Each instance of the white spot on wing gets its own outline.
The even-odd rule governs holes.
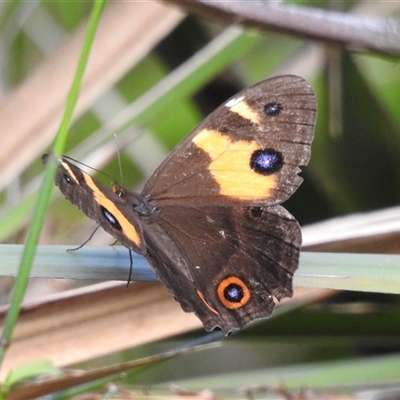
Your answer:
[[[233,98],[232,99],[228,101],[225,105],[226,107],[231,108],[233,107],[242,101],[243,101],[244,97],[245,96],[241,96]]]

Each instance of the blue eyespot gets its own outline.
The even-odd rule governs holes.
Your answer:
[[[63,180],[64,180],[66,184],[72,184],[72,180],[67,174],[63,174]]]
[[[112,213],[102,206],[100,206],[102,213],[105,218],[109,223],[112,227],[120,231],[122,231],[122,228],[118,221]]]
[[[250,162],[250,167],[256,172],[263,175],[270,175],[275,173],[279,171],[284,166],[283,157],[282,153],[273,149],[268,148],[266,149],[261,149],[254,151],[251,157]]]
[[[272,102],[267,104],[264,106],[264,111],[267,116],[274,116],[279,115],[283,108],[281,104],[276,102]]]
[[[244,295],[243,288],[237,284],[234,283],[230,283],[224,290],[224,296],[227,301],[235,303],[239,302],[243,299]]]

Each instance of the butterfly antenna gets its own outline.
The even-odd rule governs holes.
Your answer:
[[[117,150],[117,154],[119,170],[121,179],[122,186],[124,186],[124,182],[123,178],[122,167],[121,161],[120,148],[118,141],[118,138],[116,134],[114,134],[114,139],[116,143]]]
[[[113,180],[113,177],[103,171],[97,169],[93,167],[75,159],[71,157],[64,155],[61,157],[70,161],[74,164],[82,165],[92,171],[94,171],[102,175],[107,177],[111,180]]]

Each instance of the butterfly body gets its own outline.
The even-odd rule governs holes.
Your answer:
[[[291,196],[301,182],[299,166],[308,164],[316,114],[315,98],[312,89],[301,77],[283,76],[264,81],[244,90],[220,106],[177,146],[151,177],[140,194],[116,187],[112,191],[65,159],[60,160],[56,183],[65,196],[128,248],[146,257],[160,279],[181,305],[184,311],[195,312],[208,331],[218,327],[225,333],[244,327],[250,322],[271,315],[275,304],[274,298],[279,300],[292,295],[292,276],[298,265],[301,242],[301,232],[297,221],[279,204]]]

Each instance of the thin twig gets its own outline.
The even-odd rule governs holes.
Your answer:
[[[232,23],[240,24],[265,30],[270,30],[325,41],[350,47],[359,51],[370,51],[384,55],[395,56],[400,55],[400,45],[399,24],[395,19],[383,18],[374,18],[302,6],[283,4],[275,4],[268,2],[263,3],[242,1],[232,1],[212,2],[205,0],[192,0],[188,1],[170,0],[164,0],[168,2],[177,4],[187,10]]]

